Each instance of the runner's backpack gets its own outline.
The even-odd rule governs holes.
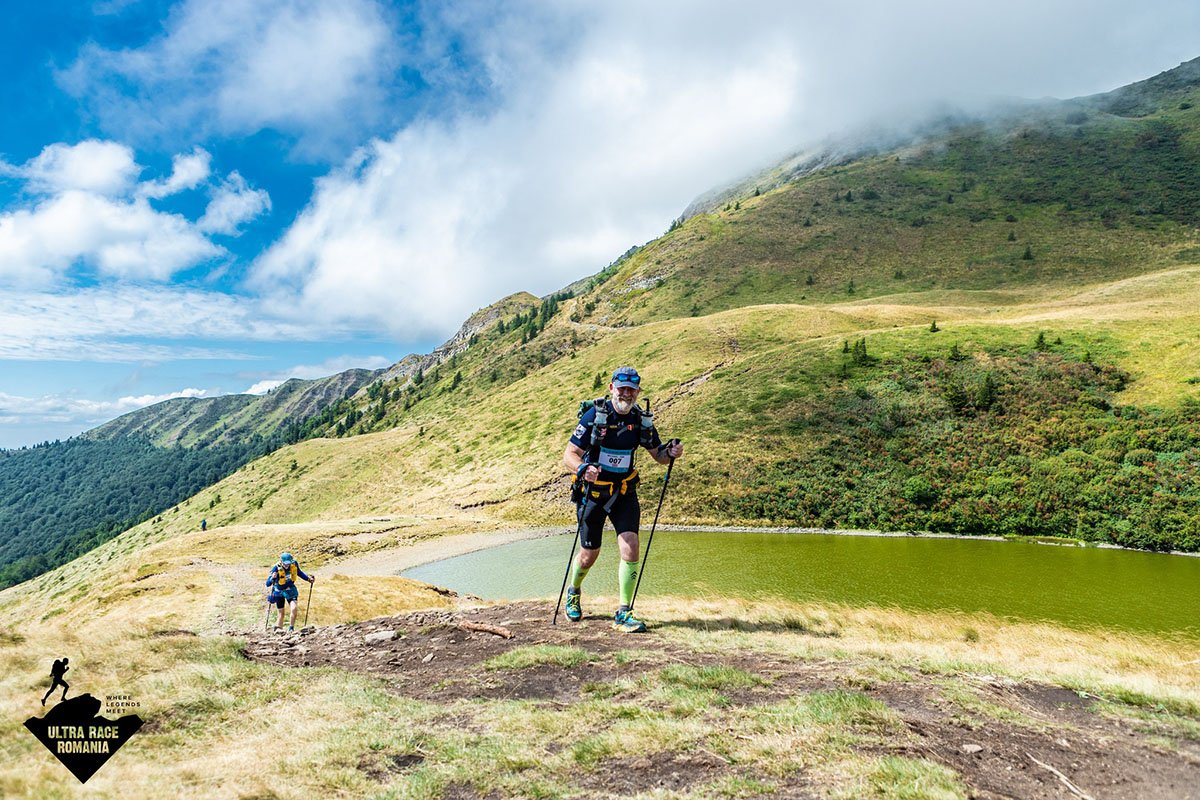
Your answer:
[[[588,452],[584,462],[587,466],[598,464],[601,445],[605,434],[618,426],[609,424],[608,396],[591,400],[581,401],[578,411],[578,418],[581,419],[588,410],[594,408],[596,412],[593,422]],[[635,404],[632,410],[639,427],[639,444],[648,447],[653,438],[654,422],[648,398],[645,410]],[[578,505],[584,501],[584,485],[581,478],[582,470],[573,478],[571,500]]]

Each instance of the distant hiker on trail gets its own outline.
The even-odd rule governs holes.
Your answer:
[[[42,699],[42,705],[45,706],[46,700],[55,690],[60,684],[63,689],[61,700],[65,700],[66,694],[69,687],[67,683],[62,678],[70,668],[68,665],[69,658],[64,657],[53,662],[50,674],[53,679],[52,685]]]
[[[202,519],[201,524],[201,530],[202,532],[206,531],[207,525],[207,523],[206,519]]]
[[[656,462],[666,465],[683,454],[683,444],[677,441],[663,444],[649,414],[635,404],[641,390],[639,373],[632,367],[620,367],[614,372],[609,388],[613,400],[599,400],[582,415],[564,453],[563,462],[576,476],[576,488],[586,488],[587,496],[580,498],[578,509],[580,552],[570,568],[570,587],[567,591],[566,614],[570,620],[581,620],[581,583],[600,553],[602,531],[607,517],[618,534],[620,604],[614,618],[614,628],[627,632],[643,632],[647,627],[633,616],[631,606],[638,574],[640,507],[636,491],[638,476],[633,456],[639,446],[644,447]],[[593,441],[593,428],[598,424],[605,430]]]
[[[301,570],[298,563],[289,552],[281,553],[280,561],[270,571],[265,585],[272,588],[267,598],[269,603],[274,603],[279,611],[275,628],[282,628],[285,600],[290,606],[290,618],[288,630],[293,630],[298,610],[298,590],[295,583],[297,576],[311,584],[315,582],[315,578],[307,575]]]

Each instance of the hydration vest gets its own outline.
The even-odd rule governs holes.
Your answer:
[[[620,426],[609,418],[617,415],[609,410],[608,401],[606,397],[581,402],[578,413],[580,420],[589,409],[595,409],[586,463],[602,467],[602,448],[604,437],[608,432],[618,430]],[[632,463],[632,454],[630,454],[630,462],[627,466],[627,477],[618,481],[596,481],[589,490],[593,498],[600,499],[622,495],[638,484],[638,474]],[[653,439],[654,427],[653,417],[647,400],[645,410],[635,404],[631,411],[638,429],[638,445],[649,447]],[[584,500],[584,485],[580,475],[576,475],[572,485],[572,501],[580,505]]]
[[[588,459],[589,463],[597,463],[594,450],[599,447],[605,433],[609,430],[614,430],[619,426],[609,423],[608,397],[581,401],[577,417],[581,419],[589,409],[596,408],[596,413],[592,431],[591,446]],[[639,428],[639,445],[649,447],[651,442],[654,428],[654,420],[647,399],[645,410],[635,404],[631,411],[635,418],[635,423]]]
[[[294,584],[298,575],[298,564],[294,561],[286,565],[281,562],[274,567],[272,573],[273,582],[275,587],[282,587],[290,584]]]

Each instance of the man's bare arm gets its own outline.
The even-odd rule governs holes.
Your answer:
[[[578,474],[579,467],[584,463],[585,453],[583,449],[572,443],[568,443],[563,456],[563,462],[568,469],[574,474]],[[590,465],[584,472],[583,478],[587,482],[593,482],[598,479],[600,471],[598,465]]]

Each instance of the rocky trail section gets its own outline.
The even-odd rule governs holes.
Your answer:
[[[1188,732],[1138,724],[1134,715],[1105,714],[1099,699],[1050,685],[968,674],[932,674],[862,658],[807,660],[736,648],[717,653],[690,649],[672,636],[672,630],[705,629],[711,621],[687,620],[664,623],[637,637],[612,630],[607,616],[587,615],[581,625],[561,618],[557,627],[550,626],[553,606],[539,601],[452,611],[429,611],[283,634],[256,631],[246,634],[245,657],[283,667],[330,667],[377,675],[389,681],[396,693],[426,702],[449,704],[459,700],[532,700],[566,714],[599,686],[651,676],[672,665],[733,668],[761,678],[761,685],[725,690],[729,705],[710,713],[773,705],[799,694],[836,691],[860,692],[896,711],[903,722],[904,733],[888,737],[885,744],[865,745],[864,755],[894,755],[928,759],[954,769],[976,798],[1200,798],[1200,743]],[[580,775],[580,791],[587,795],[589,781],[604,780],[603,792],[623,796],[654,790],[684,791],[724,776],[756,778],[758,765],[733,762],[703,745],[689,752],[656,753],[640,759],[609,758],[598,774]],[[540,645],[582,649],[587,655],[570,667],[543,661],[521,668],[497,668],[493,659],[520,648]],[[824,794],[804,770],[775,785],[770,796],[816,797]],[[447,796],[476,797],[469,786],[456,786]],[[805,637],[823,634],[779,629],[778,633]]]

